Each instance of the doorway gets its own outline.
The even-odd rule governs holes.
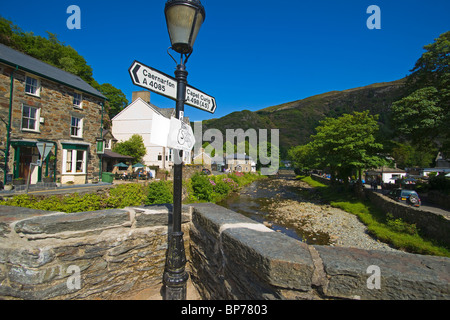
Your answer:
[[[30,173],[30,163],[36,163],[39,158],[39,150],[35,147],[29,147],[21,146],[20,149],[19,154],[18,177],[24,179],[26,182]],[[38,181],[38,167],[32,165],[31,170],[31,175],[30,184],[36,184]]]

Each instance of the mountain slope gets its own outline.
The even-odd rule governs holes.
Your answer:
[[[280,129],[280,147],[283,153],[292,146],[308,143],[311,135],[315,133],[315,129],[325,117],[338,117],[345,113],[350,113],[357,111],[369,110],[371,114],[379,114],[380,131],[383,136],[390,136],[393,130],[389,121],[391,104],[404,96],[404,86],[405,78],[394,82],[378,83],[363,87],[340,91],[334,91],[287,103],[267,108],[254,112],[246,110],[232,113],[221,118],[203,121],[204,130],[212,128],[219,129],[225,136],[225,130],[241,128],[245,130],[250,128],[259,129]]]

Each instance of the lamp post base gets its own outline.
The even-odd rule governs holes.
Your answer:
[[[173,232],[170,239],[166,263],[166,269],[163,276],[164,290],[164,300],[186,300],[186,293],[187,281],[189,277],[188,273],[185,270],[186,260],[183,237],[183,232]]]

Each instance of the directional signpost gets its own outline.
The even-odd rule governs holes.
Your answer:
[[[175,79],[161,72],[136,61],[135,60],[129,70],[132,81],[135,85],[142,87],[156,93],[164,96],[173,100],[176,100],[177,94],[177,83]]]
[[[176,116],[169,119],[155,115],[152,122],[153,130],[158,133],[151,136],[151,143],[161,146],[170,148],[178,151],[174,153],[174,193],[172,229],[163,281],[165,285],[165,298],[170,299],[186,299],[186,283],[189,276],[185,271],[186,258],[184,253],[183,236],[181,229],[182,165],[183,151],[190,152],[195,145],[195,139],[191,126],[183,121],[185,104],[213,114],[217,107],[215,98],[187,84],[187,73],[185,69],[186,58],[185,62],[178,65],[175,74],[175,78],[148,66],[135,60],[128,70],[132,81],[136,85],[176,101]]]
[[[177,100],[177,80],[174,78],[164,73],[143,64],[135,60],[129,69],[129,71],[133,84],[149,90],[153,92],[164,96],[175,101]],[[215,98],[191,86],[187,85],[186,90],[186,99],[185,104],[214,114],[217,106],[216,103]]]
[[[38,142],[40,143],[36,143],[36,145],[41,156],[40,162],[40,166],[42,166],[43,163],[46,159],[48,155],[54,146],[53,143]]]
[[[32,166],[38,167],[42,167],[43,164],[52,149],[54,145],[53,143],[41,142],[37,142],[36,145],[40,154],[41,158],[37,160],[37,163],[30,163],[30,166],[28,174],[27,184],[26,189],[26,193],[28,193],[29,189],[30,180],[31,178]]]
[[[153,140],[159,145],[165,146],[178,151],[174,152],[174,166],[172,228],[169,236],[165,270],[163,275],[164,291],[164,300],[186,300],[186,286],[189,275],[185,270],[186,262],[185,247],[183,242],[182,221],[182,193],[183,151],[190,152],[195,144],[195,139],[190,125],[184,121],[184,106],[188,105],[213,114],[217,107],[215,98],[187,84],[187,77],[186,64],[193,51],[193,46],[205,17],[205,9],[199,0],[167,0],[165,7],[166,22],[172,46],[169,48],[181,55],[180,63],[168,52],[177,65],[175,72],[175,78],[139,62],[135,60],[129,69],[132,82],[136,85],[176,101],[175,117],[158,122],[152,121],[153,129],[160,128]]]

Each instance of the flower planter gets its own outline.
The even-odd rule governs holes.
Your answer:
[[[24,179],[13,179],[12,183],[14,184],[12,185],[25,185],[26,183]]]

